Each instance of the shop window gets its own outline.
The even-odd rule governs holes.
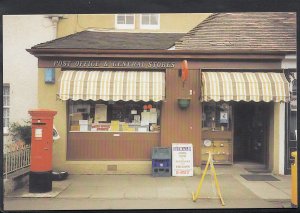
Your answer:
[[[9,120],[9,116],[10,100],[10,89],[9,85],[4,85],[3,88],[3,134],[8,133]]]
[[[159,29],[160,27],[160,15],[158,14],[141,14],[140,19],[140,28],[143,29]]]
[[[203,130],[222,131],[227,131],[231,130],[231,124],[232,114],[231,107],[228,103],[224,102],[207,102],[203,104],[202,121],[202,126]]]
[[[116,29],[134,29],[135,27],[135,19],[134,14],[117,14],[115,17],[115,25]]]
[[[116,101],[118,102],[110,101],[69,101],[69,131],[89,131],[94,132],[98,131],[129,132],[156,132],[160,131],[160,114],[161,102],[151,102]]]

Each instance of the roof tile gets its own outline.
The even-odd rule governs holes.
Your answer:
[[[115,50],[113,49],[119,50],[128,49],[126,50],[135,49],[147,49],[151,50],[160,49],[168,49],[174,45],[175,41],[181,38],[184,34],[180,33],[138,33],[116,32],[105,32],[87,31],[83,31],[64,37],[60,38],[50,41],[36,45],[31,48],[36,49],[58,49],[62,48],[71,49],[97,49],[108,50],[106,49]]]
[[[247,50],[247,49],[263,51],[296,51],[296,14],[288,12],[252,12],[248,13],[214,13],[190,31],[188,33],[175,43],[175,49],[204,50]]]

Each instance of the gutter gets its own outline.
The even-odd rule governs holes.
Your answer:
[[[178,59],[203,59],[207,58],[224,59],[234,58],[249,59],[278,59],[282,60],[287,53],[295,53],[292,51],[280,51],[276,50],[272,51],[244,50],[183,50],[122,50],[110,50],[88,49],[63,48],[57,49],[48,49],[44,48],[42,49],[32,48],[30,49],[26,49],[29,53],[39,58],[52,57],[50,58],[64,57],[97,58],[101,57],[106,58],[155,58]]]

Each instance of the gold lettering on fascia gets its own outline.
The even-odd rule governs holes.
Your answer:
[[[126,68],[151,68],[155,69],[160,68],[174,68],[175,66],[175,62],[171,62],[153,61],[146,61],[148,62],[142,61],[106,61],[86,60],[87,61],[81,60],[76,61],[66,60],[55,60],[53,63],[54,67],[65,67],[90,68],[105,67]]]

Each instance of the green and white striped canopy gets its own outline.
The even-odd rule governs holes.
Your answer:
[[[102,100],[106,101],[110,100],[117,101],[121,100],[126,101],[132,100],[133,101],[160,101],[165,99],[165,72],[136,71],[78,71],[70,70],[68,71],[62,71],[59,82],[60,82],[58,96],[62,100]]]

